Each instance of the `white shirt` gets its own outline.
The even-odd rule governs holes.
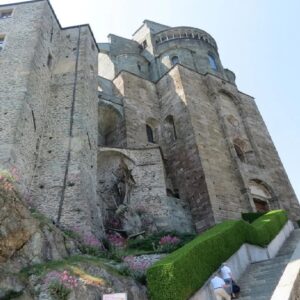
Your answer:
[[[217,276],[215,276],[211,281],[211,286],[212,284],[213,289],[222,288],[223,288],[223,287],[225,284],[224,280],[221,278]]]
[[[231,269],[227,266],[223,266],[220,271],[221,271],[221,275],[223,279],[231,279]]]

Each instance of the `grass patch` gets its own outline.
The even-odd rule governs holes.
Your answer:
[[[98,265],[102,267],[102,266],[106,266],[105,264],[106,260],[96,257],[76,255],[75,255],[63,260],[50,261],[45,263],[33,265],[34,266],[27,267],[21,270],[20,274],[23,278],[27,279],[29,276],[34,275],[41,276],[52,270],[65,269],[69,269],[72,273],[72,267],[75,266],[80,263],[90,263]]]

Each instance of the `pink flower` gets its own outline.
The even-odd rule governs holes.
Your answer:
[[[120,235],[116,234],[112,234],[108,235],[108,240],[112,246],[117,247],[124,247],[126,244],[127,240]]]
[[[164,236],[160,239],[159,244],[162,245],[175,245],[179,243],[180,241],[180,239],[174,236],[175,237],[169,236],[171,235],[167,235],[165,236]]]

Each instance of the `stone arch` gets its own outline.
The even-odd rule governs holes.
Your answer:
[[[109,148],[100,148],[98,154],[97,175],[98,179],[97,188],[98,201],[97,205],[101,207],[101,211],[103,212],[103,217],[106,222],[111,218],[113,218],[114,213],[118,208],[124,201],[129,202],[128,195],[125,196],[126,192],[124,177],[123,171],[125,167],[131,174],[136,167],[136,163],[128,154],[125,150]]]
[[[279,208],[278,201],[276,201],[276,197],[274,193],[272,188],[266,183],[263,181],[259,179],[256,178],[254,179],[249,180],[249,190],[254,204],[256,209],[256,211],[267,211],[271,209],[277,209]]]
[[[99,135],[98,140],[98,144],[101,146],[119,146],[123,144],[124,138],[124,120],[123,116],[119,110],[112,104],[105,101],[99,102],[98,115],[98,131]]]
[[[240,103],[240,99],[238,99],[236,95],[224,89],[219,89],[219,94],[223,94],[229,98],[231,99],[231,100],[236,106],[239,112],[240,113],[241,113],[239,107]]]

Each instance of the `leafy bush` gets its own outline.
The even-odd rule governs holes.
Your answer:
[[[147,274],[148,287],[153,300],[178,300],[187,299],[203,285],[209,277],[217,268],[240,248],[243,243],[247,242],[253,244],[262,246],[266,245],[275,237],[287,220],[286,212],[281,210],[277,211],[273,211],[263,215],[250,225],[244,221],[226,221],[217,225],[205,232],[183,247],[172,253],[162,260],[158,262],[148,269]]]
[[[266,213],[267,212],[251,212],[249,213],[242,213],[242,219],[245,221],[249,223],[252,223],[257,219]]]

